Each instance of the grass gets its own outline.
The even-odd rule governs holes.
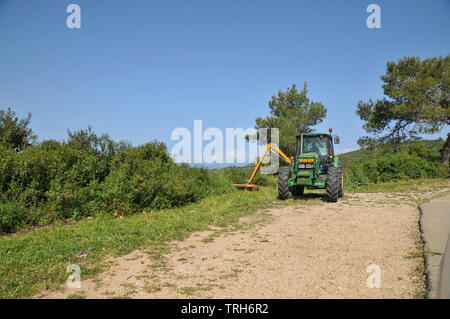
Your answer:
[[[407,256],[404,257],[407,259],[416,259],[416,267],[410,275],[413,279],[413,282],[415,285],[414,293],[413,294],[415,299],[424,299],[427,293],[425,274],[424,252],[424,248],[423,243],[419,234],[415,241],[415,246],[412,251],[409,252]]]
[[[67,265],[78,264],[81,268],[81,280],[89,278],[108,267],[104,260],[109,256],[121,256],[144,247],[152,254],[158,256],[166,252],[166,244],[172,240],[183,240],[190,232],[207,230],[209,225],[222,226],[235,222],[242,216],[250,213],[276,199],[276,189],[272,187],[262,187],[256,192],[237,191],[208,198],[198,203],[190,204],[180,208],[143,213],[119,219],[106,217],[90,220],[83,220],[75,224],[67,225],[61,224],[18,235],[4,236],[0,238],[0,298],[10,298],[31,297],[45,289],[59,289],[69,275],[66,271]],[[74,255],[87,251],[87,257],[79,258]]]
[[[417,188],[425,185],[429,186],[436,185],[440,184],[445,181],[448,181],[448,178],[440,178],[432,179],[420,178],[422,179],[417,179],[403,180],[387,182],[382,183],[370,184],[366,186],[355,188],[350,187],[346,187],[345,191],[350,192],[366,193],[387,192],[393,191],[400,192],[406,192],[411,191],[412,188]]]
[[[86,299],[86,296],[83,294],[72,294],[66,297],[68,298],[65,299]]]
[[[204,291],[208,291],[212,289],[215,286],[213,285],[206,285],[199,283],[197,283],[196,286],[190,286],[179,288],[178,291],[181,294],[189,297],[190,296],[194,296],[196,293]]]

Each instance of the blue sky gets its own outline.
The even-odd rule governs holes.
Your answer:
[[[450,54],[450,0],[422,1],[356,1],[277,1],[187,0],[181,1],[69,0],[0,0],[0,108],[12,107],[20,116],[33,112],[32,127],[41,139],[64,139],[67,129],[76,130],[92,125],[96,133],[107,133],[115,139],[126,139],[137,145],[155,139],[171,144],[170,133],[177,127],[193,128],[194,119],[202,119],[204,128],[253,127],[255,116],[267,116],[270,96],[294,83],[302,87],[304,80],[308,83],[310,99],[324,103],[328,110],[327,119],[316,129],[327,130],[330,126],[342,138],[338,150],[354,149],[359,136],[363,135],[362,123],[354,113],[357,101],[382,96],[380,75],[384,73],[386,62],[406,56],[429,57]],[[81,29],[67,29],[66,24],[66,6],[72,3],[81,5]],[[381,29],[370,29],[366,27],[367,7],[371,2],[381,6]]]

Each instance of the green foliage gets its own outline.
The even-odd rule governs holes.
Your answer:
[[[246,168],[238,167],[232,167],[216,171],[216,176],[221,173],[229,183],[234,184],[245,184],[249,179],[254,168],[255,167],[244,167]],[[258,172],[255,177],[252,183],[261,186],[272,186],[276,185],[275,180],[269,176],[261,174]]]
[[[0,144],[13,149],[17,151],[20,151],[31,145],[35,140],[36,138],[29,126],[31,118],[31,113],[28,113],[27,118],[19,120],[14,111],[9,108],[6,110],[0,110]]]
[[[421,158],[430,161],[440,161],[441,156],[440,152],[445,142],[441,139],[437,139],[435,140],[423,140],[407,142],[402,143],[396,147],[398,153],[408,153],[412,155],[416,154]],[[379,145],[375,148],[371,149],[362,148],[362,149],[338,155],[341,161],[342,160],[346,168],[352,167],[358,164],[369,162],[373,162],[386,155],[394,153],[394,146],[390,144]]]
[[[366,136],[359,139],[358,143],[363,147],[373,147],[378,143],[393,143],[397,145],[402,141],[415,137],[419,134],[428,134],[440,131],[444,125],[450,124],[450,110],[449,106],[450,98],[449,88],[450,78],[450,55],[422,60],[415,57],[406,57],[396,62],[388,62],[386,74],[381,76],[385,97],[376,101],[369,100],[369,102],[359,101],[356,113],[365,123],[363,127],[371,136]]]
[[[176,164],[169,155],[165,144],[155,141],[134,148],[127,142],[115,142],[106,135],[98,136],[90,129],[70,132],[66,143],[50,140],[31,146],[20,152],[16,152],[12,147],[0,143],[0,194],[2,198],[2,232],[10,232],[29,225],[43,225],[63,219],[79,220],[85,217],[105,213],[116,217],[134,214],[146,210],[157,210],[181,206],[192,202],[196,202],[209,196],[234,191],[233,183],[244,182],[250,175],[250,168],[236,168],[229,171],[208,169]],[[255,182],[260,185],[268,185],[268,177],[257,175]]]
[[[389,155],[380,159],[375,163],[368,163],[363,165],[363,169],[367,171],[370,181],[374,183],[408,179],[429,178],[443,177],[445,175],[440,164],[428,162],[417,157],[405,154],[398,154],[394,155]]]
[[[424,178],[439,178],[446,177],[448,174],[439,162],[431,162],[420,158],[417,154],[397,153],[380,157],[375,161],[355,165],[345,169],[344,180],[346,187],[353,189],[357,189],[365,187],[371,184],[386,182]]]
[[[0,234],[10,233],[15,231],[26,226],[27,212],[24,206],[20,204],[0,200]]]
[[[357,166],[355,167],[349,168],[345,168],[344,179],[344,181],[345,187],[349,187],[357,189],[367,186],[370,182],[369,178],[366,174],[366,170],[365,172],[362,166]]]
[[[432,157],[432,149],[429,147],[423,144],[414,144],[410,146],[408,150],[408,154],[417,156],[423,159],[431,159]]]
[[[270,116],[263,118],[259,117],[255,119],[256,123],[255,129],[259,130],[263,128],[267,128],[268,143],[271,141],[270,128],[279,128],[279,146],[288,156],[295,154],[295,137],[300,131],[307,132],[312,132],[311,127],[322,122],[326,115],[327,111],[322,102],[313,102],[307,96],[307,84],[305,83],[302,90],[298,91],[297,87],[294,83],[291,88],[289,86],[285,92],[280,89],[277,96],[273,95],[269,102]]]
[[[225,176],[234,184],[243,184],[247,182],[250,176],[251,172],[251,170],[240,169],[236,167],[232,167],[226,169],[222,171]]]

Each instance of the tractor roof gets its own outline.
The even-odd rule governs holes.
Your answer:
[[[312,132],[314,133],[303,133],[304,136],[317,136],[321,135],[328,136],[332,137],[331,136],[329,133]],[[302,135],[300,134],[297,135],[298,137]]]

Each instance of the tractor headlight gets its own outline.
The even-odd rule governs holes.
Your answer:
[[[301,158],[300,161],[299,168],[302,169],[313,169],[314,167],[314,159],[312,158]]]

